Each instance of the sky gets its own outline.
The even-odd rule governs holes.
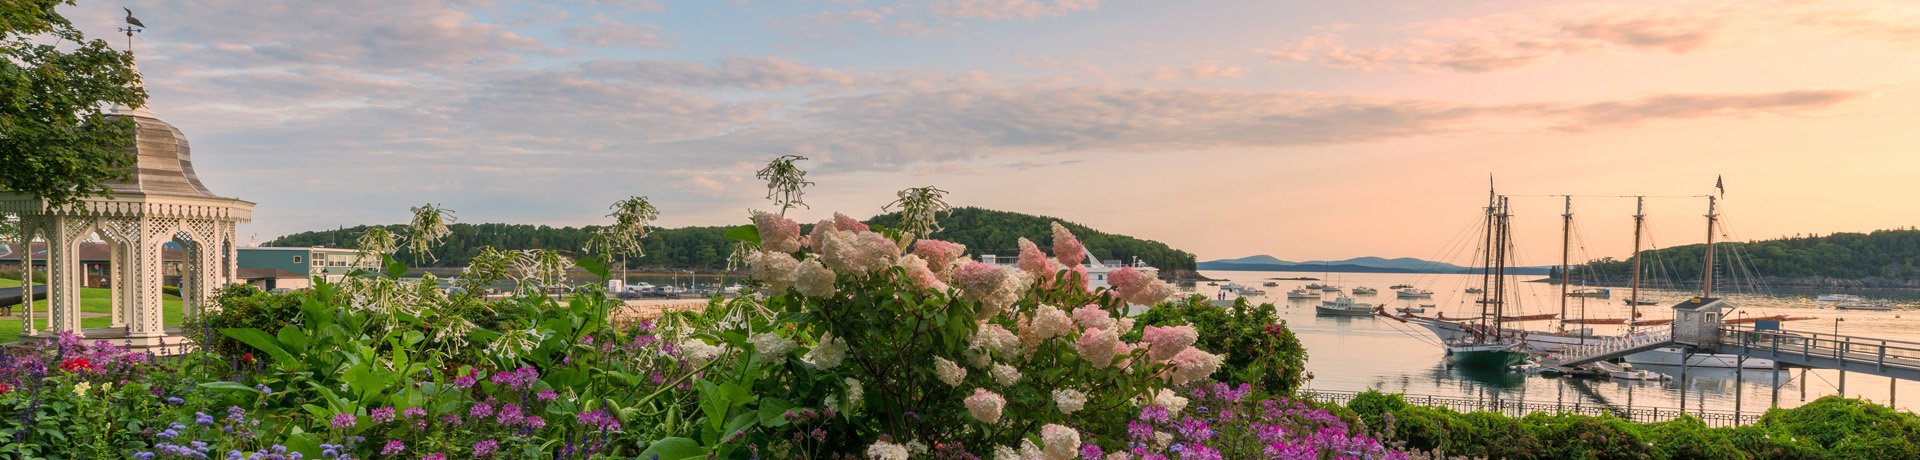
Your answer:
[[[202,0],[129,0],[119,3],[83,1],[62,11],[91,35],[116,42],[124,4],[149,26],[134,42],[153,112],[186,132],[201,179],[216,193],[259,203],[240,240],[261,243],[288,232],[405,221],[409,205],[438,202],[462,222],[603,225],[611,202],[646,195],[662,210],[661,226],[741,224],[750,210],[771,208],[754,170],[779,155],[802,155],[812,181],[798,219],[877,214],[901,189],[931,185],[950,192],[949,203],[1047,215],[1170,244],[1207,260],[1267,253],[1290,261],[1375,256],[1447,259],[1486,203],[1489,176],[1512,201],[1522,264],[1557,263],[1563,195],[1575,195],[1576,259],[1630,253],[1634,195],[1645,195],[1654,246],[1696,243],[1705,238],[1705,197],[1724,176],[1726,237],[1740,240],[1915,226],[1920,207],[1920,3],[1893,0],[1581,1],[1343,1],[1339,2],[1043,0],[818,1]]]

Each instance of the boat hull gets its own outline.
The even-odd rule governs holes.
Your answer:
[[[1519,350],[1518,344],[1493,344],[1483,345],[1449,346],[1446,352],[1446,359],[1451,363],[1459,366],[1486,369],[1502,370],[1524,362],[1527,355]]]
[[[1365,310],[1320,306],[1316,306],[1316,315],[1323,316],[1349,316],[1354,317],[1369,316],[1373,316],[1374,312],[1370,309]]]

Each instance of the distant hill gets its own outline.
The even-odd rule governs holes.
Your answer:
[[[966,207],[955,209],[940,219],[944,229],[932,237],[967,245],[971,254],[1017,255],[1017,238],[1024,236],[1047,248],[1051,238],[1050,222],[1060,221],[1077,235],[1094,255],[1100,259],[1131,261],[1136,257],[1174,277],[1185,276],[1195,268],[1194,255],[1159,242],[1100,231],[1052,217]],[[449,225],[452,234],[433,250],[434,267],[464,267],[476,251],[485,246],[514,250],[527,249],[553,249],[577,255],[597,226],[561,227],[495,223]],[[633,267],[723,269],[735,243],[723,236],[727,227],[658,228],[642,241],[646,256],[628,262]],[[369,226],[294,233],[271,240],[263,246],[318,246],[351,248]],[[892,226],[898,223],[898,214],[884,214],[867,220],[874,225]],[[387,225],[388,230],[401,234],[403,225]],[[412,256],[403,248],[398,256],[405,260]],[[811,223],[803,223],[803,229],[810,232]]]
[[[1195,265],[1202,270],[1321,272],[1346,273],[1465,273],[1474,272],[1479,269],[1413,258],[1358,257],[1344,260],[1322,261],[1288,262],[1269,255],[1259,255],[1234,259],[1225,259],[1202,262]],[[1509,267],[1508,273],[1523,275],[1543,275],[1549,273],[1549,267]]]

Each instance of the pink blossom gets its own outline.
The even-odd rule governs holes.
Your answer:
[[[1112,364],[1120,343],[1118,334],[1112,329],[1087,329],[1081,335],[1075,346],[1082,357],[1088,361],[1095,369],[1103,369]]]
[[[938,275],[929,268],[929,262],[916,254],[906,256],[900,260],[900,265],[906,272],[909,278],[917,288],[942,292],[948,290],[948,285],[940,279]]]
[[[851,217],[841,213],[834,213],[834,223],[837,230],[860,233],[869,231],[869,226]]]
[[[835,273],[824,266],[819,260],[810,259],[800,263],[795,276],[794,288],[805,296],[820,298],[832,295],[835,291]]]
[[[994,265],[975,261],[962,266],[956,270],[953,279],[953,284],[960,288],[964,296],[981,304],[976,314],[977,319],[989,318],[1013,304],[1026,289],[1030,279],[1023,276],[1017,271],[1003,269]]]
[[[1129,304],[1144,305],[1155,305],[1171,297],[1175,292],[1174,286],[1160,279],[1151,279],[1143,286],[1128,294],[1125,299]]]
[[[1096,305],[1089,304],[1075,309],[1071,312],[1073,317],[1080,327],[1087,329],[1108,329],[1113,327],[1116,323],[1108,312]]]
[[[1194,327],[1189,325],[1167,327],[1153,326],[1145,327],[1141,340],[1149,344],[1149,357],[1155,362],[1163,362],[1172,358],[1195,343],[1197,337],[1197,333]]]
[[[800,249],[800,229],[798,223],[781,215],[756,210],[752,215],[752,219],[761,240],[761,247],[766,250],[775,252],[790,253]]]
[[[1000,395],[982,388],[976,388],[975,393],[964,400],[964,404],[974,418],[990,425],[995,424],[1000,420],[1005,403],[1005,399]]]
[[[1168,377],[1170,383],[1177,385],[1205,379],[1219,369],[1223,361],[1221,356],[1203,351],[1197,348],[1186,348],[1167,361],[1171,367]]]
[[[1049,339],[1067,335],[1073,331],[1073,320],[1063,311],[1050,305],[1040,305],[1030,319],[1019,324],[1021,342],[1026,351],[1030,353],[1038,349],[1040,345]]]
[[[829,219],[820,221],[813,226],[807,237],[806,246],[818,252],[824,245],[824,241],[827,234],[836,230],[833,220]]]
[[[1062,265],[1070,267],[1079,265],[1085,260],[1087,252],[1083,244],[1065,227],[1057,222],[1051,224],[1053,240],[1052,248],[1057,259]]]
[[[971,341],[971,347],[993,351],[998,358],[1005,359],[1017,356],[1021,349],[1021,340],[1012,332],[997,324],[988,323],[979,327]]]
[[[952,265],[965,252],[966,246],[946,241],[922,239],[915,242],[913,248],[913,253],[926,260],[930,268],[936,272],[942,272]]]
[[[890,266],[899,256],[899,249],[896,242],[882,234],[874,232],[859,233],[843,231],[832,231],[823,236],[822,247],[816,248],[827,266],[838,272],[860,274],[870,274]]]
[[[1078,432],[1071,428],[1056,424],[1049,424],[1042,427],[1040,432],[1044,447],[1044,458],[1048,460],[1069,460],[1076,456],[1082,442]]]
[[[1147,275],[1131,267],[1121,267],[1121,268],[1110,271],[1107,277],[1108,284],[1123,297],[1129,292],[1142,287],[1150,279]]]
[[[1049,265],[1049,261],[1045,254],[1039,250],[1035,244],[1025,238],[1018,238],[1019,254],[1016,267],[1040,279],[1050,278],[1054,273]]]

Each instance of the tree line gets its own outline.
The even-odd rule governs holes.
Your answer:
[[[1920,229],[1909,228],[1861,233],[1836,233],[1824,236],[1793,237],[1749,242],[1717,243],[1714,249],[1718,276],[1725,276],[1731,271],[1743,275],[1749,269],[1754,277],[1805,278],[1920,280]],[[1686,283],[1696,282],[1701,278],[1705,248],[1703,243],[1642,252],[1643,277],[1651,276]],[[1589,278],[1601,280],[1621,280],[1631,276],[1631,259],[1602,258],[1573,268],[1571,274],[1576,278]]]
[[[432,249],[430,267],[465,267],[480,248],[488,246],[506,250],[549,249],[577,257],[583,254],[589,238],[601,226],[557,227],[538,225],[490,223],[474,224],[458,223],[449,225],[450,234]],[[972,254],[1018,255],[1016,239],[1023,236],[1049,248],[1052,217],[970,208],[957,208],[940,218],[944,228],[932,237],[965,245]],[[631,268],[655,267],[685,269],[725,269],[735,243],[724,236],[728,226],[657,228],[642,240],[644,256],[626,261]],[[1102,232],[1081,225],[1062,221],[1064,225],[1074,232],[1098,259],[1132,261],[1135,257],[1163,270],[1191,270],[1196,265],[1193,254],[1171,248],[1164,243]],[[285,235],[268,242],[266,246],[297,247],[314,246],[354,248],[356,239],[372,226],[360,226]],[[898,213],[875,216],[868,223],[891,228],[899,223]],[[405,235],[404,225],[385,225],[386,230]],[[414,255],[403,246],[395,258],[409,259]],[[811,231],[809,224],[802,231]]]

